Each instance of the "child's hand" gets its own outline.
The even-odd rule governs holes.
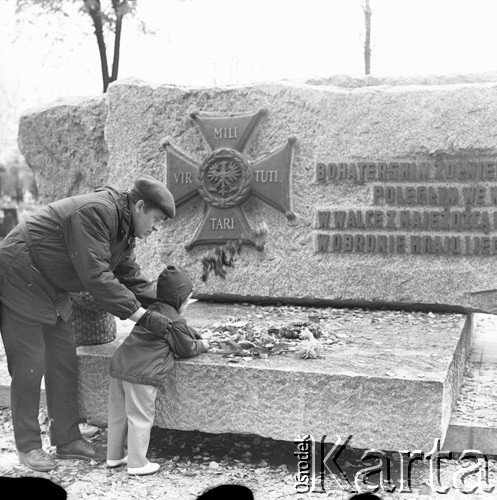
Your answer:
[[[203,339],[200,340],[200,341],[202,344],[205,352],[206,351],[211,348],[210,347],[210,346],[209,342]]]

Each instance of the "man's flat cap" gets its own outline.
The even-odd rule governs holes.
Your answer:
[[[169,218],[173,218],[175,215],[175,202],[172,194],[165,185],[149,175],[142,175],[134,182],[134,187],[142,196],[155,205],[166,214]]]

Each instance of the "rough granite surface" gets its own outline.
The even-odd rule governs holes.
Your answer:
[[[429,162],[451,159],[494,161],[497,153],[495,138],[497,134],[497,82],[438,85],[377,86],[351,89],[288,83],[218,88],[190,88],[167,85],[153,86],[140,80],[119,81],[110,86],[106,100],[105,140],[109,151],[108,170],[103,168],[105,147],[99,143],[105,108],[99,100],[88,101],[72,111],[79,120],[61,120],[61,135],[75,128],[75,123],[95,122],[101,124],[93,131],[95,143],[79,153],[62,141],[61,150],[51,147],[43,154],[43,142],[36,138],[43,129],[57,131],[61,107],[51,120],[49,110],[23,116],[20,133],[21,150],[39,172],[40,190],[47,198],[64,195],[95,184],[104,177],[117,187],[128,188],[139,173],[147,173],[163,180],[167,178],[167,164],[162,142],[167,136],[174,146],[199,165],[211,151],[199,129],[189,117],[192,112],[223,114],[256,111],[266,107],[268,114],[259,123],[243,153],[250,161],[257,161],[283,145],[289,136],[296,136],[290,189],[295,220],[291,221],[261,199],[251,196],[241,207],[251,227],[266,223],[268,230],[264,251],[246,246],[225,279],[211,275],[206,282],[201,282],[202,258],[212,247],[206,246],[184,249],[205,217],[207,205],[199,195],[178,208],[177,215],[163,230],[137,245],[138,261],[152,280],[165,265],[174,262],[187,268],[197,281],[195,293],[204,298],[215,297],[227,300],[288,300],[344,306],[408,308],[439,310],[497,312],[497,279],[495,256],[471,255],[317,252],[318,212],[322,210],[388,210],[388,205],[373,205],[373,182],[317,182],[315,165],[320,162],[402,161]],[[70,153],[77,156],[78,173],[69,169],[70,175],[60,175],[71,158]],[[426,234],[462,237],[463,233],[445,230]],[[493,225],[488,235],[472,230],[471,236],[495,236]],[[407,237],[426,233],[410,229],[402,232]],[[436,188],[447,184],[430,179],[430,185]],[[79,175],[89,180],[75,182]],[[464,183],[477,188],[481,183]],[[431,207],[413,207],[418,210],[427,210]],[[95,147],[102,153],[95,157]]]
[[[269,230],[264,251],[244,247],[239,260],[224,279],[215,276],[197,284],[196,292],[205,296],[224,296],[228,300],[239,297],[314,300],[328,300],[332,304],[369,306],[380,305],[476,310],[497,312],[497,280],[495,257],[473,256],[326,253],[316,252],[317,212],[322,209],[364,209],[372,205],[372,183],[318,183],[315,178],[316,162],[383,160],[429,161],[435,157],[457,155],[495,157],[497,129],[497,83],[436,86],[381,87],[355,90],[278,84],[236,88],[200,89],[165,86],[154,87],[142,82],[123,82],[109,89],[109,114],[106,126],[106,138],[110,153],[109,176],[111,182],[125,188],[138,173],[147,172],[165,180],[167,166],[161,139],[169,137],[173,145],[199,164],[210,151],[201,133],[188,116],[196,109],[206,113],[233,113],[268,108],[268,114],[261,122],[244,152],[249,159],[256,160],[282,146],[291,134],[297,137],[291,181],[291,194],[296,220],[289,222],[284,215],[252,195],[241,207],[252,227],[265,222]],[[185,266],[197,280],[201,274],[201,260],[209,248],[200,246],[187,251],[184,246],[192,237],[205,214],[206,203],[197,196],[178,209],[176,218],[165,229],[137,248],[139,259],[150,276],[155,276],[166,263],[175,262]]]
[[[27,162],[34,172],[40,198],[47,202],[69,196],[86,193],[105,184],[107,180],[108,150],[104,137],[104,128],[107,112],[105,95],[100,97],[70,98],[58,100],[50,105],[26,111],[20,118],[18,139],[19,147]]]
[[[324,359],[302,360],[293,353],[271,356],[267,359],[241,358],[238,364],[219,354],[209,352],[192,359],[177,361],[166,385],[159,392],[155,425],[180,430],[197,430],[214,433],[252,433],[281,440],[293,441],[298,434],[311,434],[318,439],[327,434],[329,441],[335,441],[337,433],[343,439],[352,434],[351,446],[358,448],[403,449],[431,449],[435,438],[444,439],[451,413],[461,386],[470,337],[470,326],[463,315],[451,314],[404,313],[391,311],[348,310],[348,314],[335,315],[332,309],[327,309],[332,329],[345,341],[325,348]],[[130,330],[129,321],[120,325],[116,341],[100,346],[78,347],[80,378],[80,406],[82,415],[93,421],[105,424],[107,416],[108,378],[109,357]],[[189,324],[198,329],[222,320],[228,316],[251,322],[265,308],[236,305],[208,304],[197,302],[187,313]],[[269,322],[289,323],[303,318],[293,314],[286,317],[269,318]]]

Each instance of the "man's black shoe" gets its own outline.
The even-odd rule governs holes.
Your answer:
[[[43,472],[47,472],[56,468],[57,464],[48,453],[46,453],[42,448],[39,448],[28,451],[30,452],[18,452],[20,462],[33,470]]]
[[[106,449],[103,447],[97,446],[83,439],[81,439],[62,445],[58,445],[56,448],[56,458],[63,459],[78,459],[85,460],[106,461]]]

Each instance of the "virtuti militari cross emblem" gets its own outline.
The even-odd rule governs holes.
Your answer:
[[[174,197],[177,208],[199,194],[209,206],[203,221],[197,229],[192,241],[186,245],[186,250],[195,245],[226,242],[230,240],[238,240],[245,244],[255,245],[253,233],[241,208],[242,204],[253,194],[285,214],[288,220],[296,218],[290,207],[290,172],[292,160],[292,147],[296,140],[292,135],[284,146],[252,164],[244,155],[243,150],[259,120],[267,111],[261,110],[257,113],[216,116],[193,113],[190,116],[198,125],[212,151],[204,160],[200,166],[172,146],[169,139],[165,140],[167,168],[167,184]]]

